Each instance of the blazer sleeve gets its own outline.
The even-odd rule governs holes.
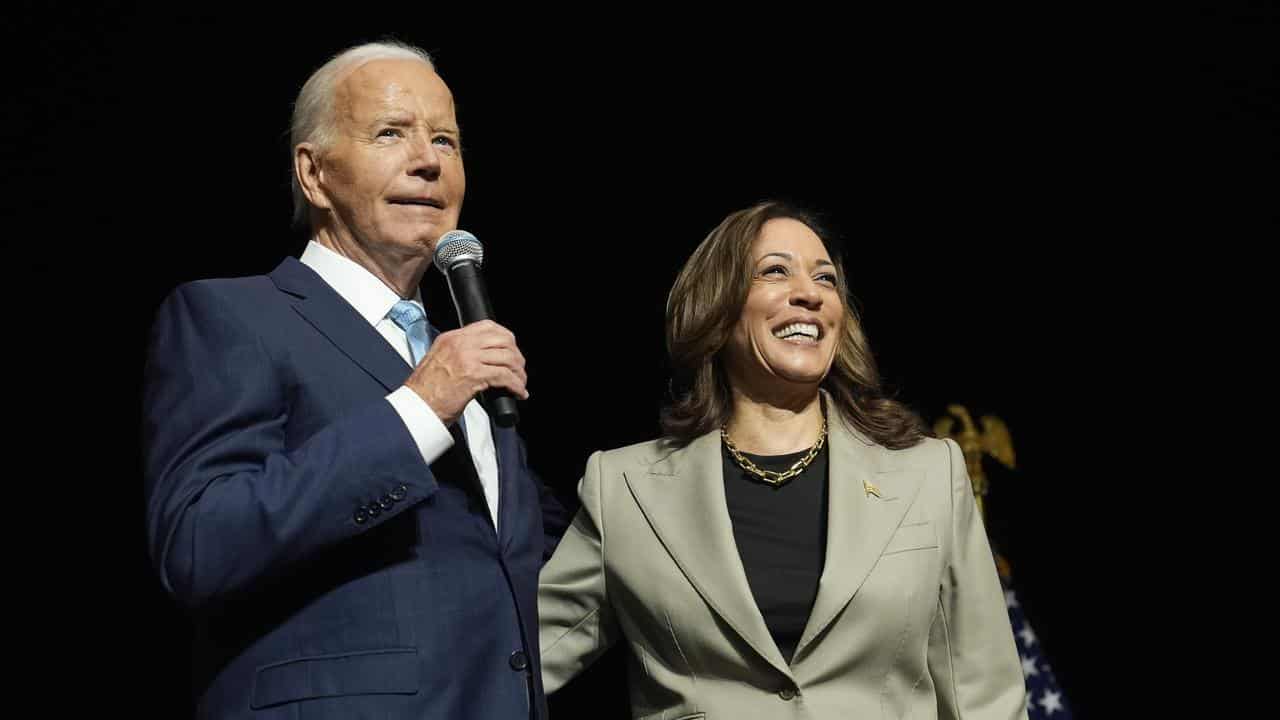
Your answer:
[[[545,692],[550,693],[556,691],[593,662],[618,640],[620,631],[608,597],[605,569],[601,453],[596,451],[589,459],[579,489],[581,506],[550,560],[542,569],[539,580],[538,603],[542,675]]]
[[[202,282],[179,287],[160,307],[153,327],[144,377],[142,432],[149,549],[165,589],[187,608],[201,609],[258,586],[314,557],[320,550],[367,531],[432,494],[437,486],[404,424],[389,403],[379,398],[332,421],[296,447],[285,448],[291,411],[287,362],[271,357],[260,336],[215,285]]]
[[[952,720],[1004,720],[1027,717],[1025,683],[992,554],[976,504],[961,449],[954,441],[946,439],[950,468],[951,527],[934,623],[930,632],[928,655],[929,668],[938,697],[939,718]]]

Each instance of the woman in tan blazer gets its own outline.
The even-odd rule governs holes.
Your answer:
[[[995,568],[958,445],[925,437],[916,416],[885,396],[863,334],[848,302],[843,270],[814,221],[798,211],[773,201],[731,214],[697,248],[674,284],[667,304],[667,342],[679,384],[674,401],[663,411],[663,439],[591,455],[579,489],[582,507],[540,578],[539,611],[543,679],[553,693],[618,640],[629,645],[628,678],[633,716],[666,720],[784,718],[1026,718],[1025,687]]]

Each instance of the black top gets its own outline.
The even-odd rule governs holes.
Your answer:
[[[810,465],[801,473],[780,487],[774,487],[749,474],[738,465],[722,444],[722,452],[727,505],[738,549],[754,599],[778,647],[789,663],[799,642],[813,605],[824,565],[827,518],[828,449],[825,445]],[[775,456],[744,455],[763,470],[783,472],[805,455],[806,451]]]

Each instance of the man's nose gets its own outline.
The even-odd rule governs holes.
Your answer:
[[[420,176],[428,180],[434,180],[439,177],[441,166],[440,152],[428,138],[414,138],[410,145],[410,152],[409,165],[407,172],[412,175]]]

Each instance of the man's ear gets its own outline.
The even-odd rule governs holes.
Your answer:
[[[295,146],[293,156],[294,172],[303,193],[313,207],[329,210],[333,209],[323,188],[323,175],[322,158],[319,149],[314,143],[304,142]]]

